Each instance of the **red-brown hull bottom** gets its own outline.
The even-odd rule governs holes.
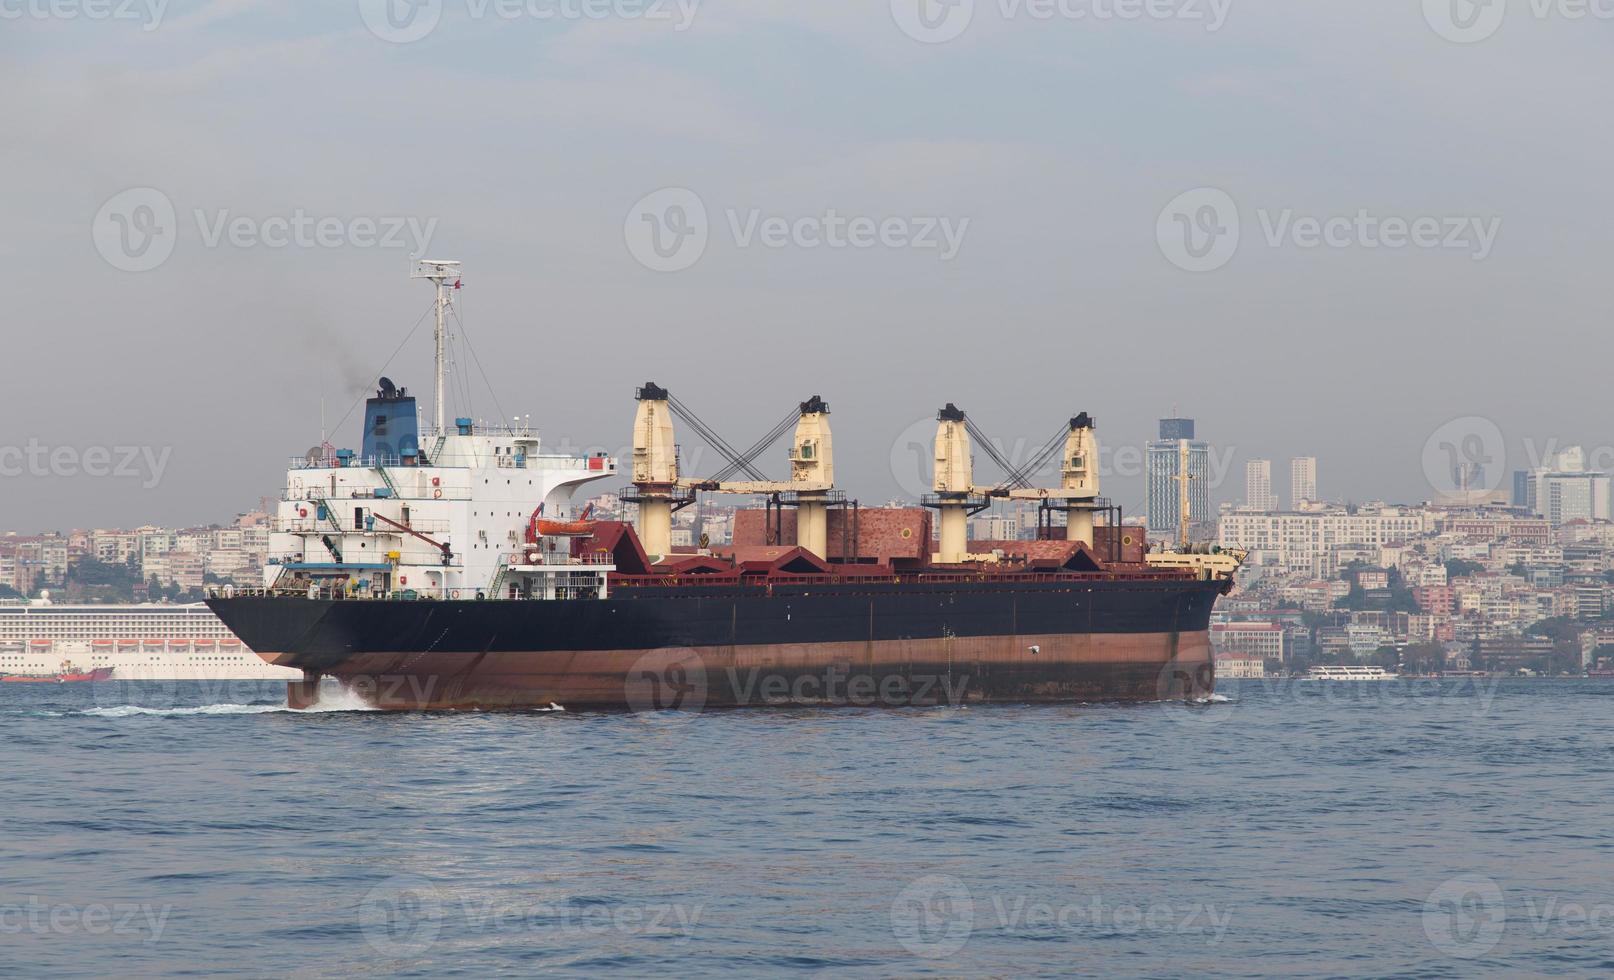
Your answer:
[[[771,706],[896,706],[949,704],[1187,700],[1208,697],[1214,690],[1214,660],[1206,632],[987,637],[835,643],[689,647],[637,650],[463,653],[355,654],[326,672],[371,706],[389,710],[520,709],[562,706],[569,710],[687,710]],[[306,709],[319,701],[320,675],[305,675],[305,681],[288,684],[288,704]],[[263,659],[275,664],[293,659],[266,652]]]

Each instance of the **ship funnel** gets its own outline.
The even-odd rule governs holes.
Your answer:
[[[388,378],[382,378],[374,396],[367,400],[361,452],[367,460],[372,459],[381,465],[396,465],[403,459],[417,460],[420,455],[419,426],[416,399],[408,393],[407,389],[398,387]]]
[[[828,419],[829,406],[820,396],[815,395],[802,403],[790,454],[791,483],[813,485],[813,489],[797,491],[797,544],[818,557],[827,559],[828,524],[827,519],[831,491],[834,481],[832,438]]]
[[[677,452],[668,391],[651,381],[636,390],[637,407],[633,433],[632,476],[639,511],[637,531],[646,552],[653,556],[663,556],[671,552],[671,528],[674,496],[679,478]]]

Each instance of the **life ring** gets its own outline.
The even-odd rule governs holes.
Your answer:
[[[451,591],[450,596],[451,598],[456,600],[460,598],[460,591],[456,589]]]
[[[298,512],[299,518],[305,518],[308,516],[308,512],[306,508],[299,508]]]
[[[442,491],[439,489],[433,491],[433,499],[440,499],[442,496]]]

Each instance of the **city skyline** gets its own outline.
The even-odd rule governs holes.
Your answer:
[[[1572,512],[1605,518],[1614,512],[1614,447],[1588,448],[1551,439],[1526,440],[1522,455],[1539,463],[1524,470],[1495,464],[1487,477],[1487,494],[1491,500],[1509,500],[1536,512],[1536,488],[1543,475],[1597,477],[1594,488],[1571,504]],[[225,526],[246,511],[230,506],[197,515],[172,502],[161,502],[149,509],[120,507],[104,514],[72,513],[62,523],[26,524],[15,519],[20,510],[0,511],[0,535],[28,535],[98,528],[131,528],[149,525],[184,527]],[[1455,487],[1439,487],[1424,474],[1422,495],[1404,498],[1370,490],[1360,496],[1317,491],[1318,456],[1288,457],[1289,481],[1287,487],[1269,478],[1273,509],[1302,510],[1301,503],[1381,503],[1409,506],[1446,499]],[[1193,441],[1203,447],[1204,486],[1193,484],[1205,497],[1205,511],[1195,523],[1211,522],[1223,506],[1248,506],[1250,466],[1266,463],[1269,471],[1277,455],[1243,458],[1236,447],[1202,439]],[[1148,468],[1150,447],[1161,442],[1157,436],[1137,445],[1102,442],[1100,460],[1105,495],[1120,502],[1129,517],[1148,514],[1150,478]],[[918,494],[906,492],[911,479],[900,441],[892,445],[890,472],[904,471],[883,493],[868,494],[863,501],[917,500]],[[1003,439],[993,434],[994,448],[1018,465],[1036,450],[1030,438]],[[692,438],[694,460],[705,465],[721,457]],[[249,497],[257,503],[276,497],[283,488],[269,485]],[[984,476],[998,475],[986,454],[978,451],[975,460]],[[1182,422],[1194,431],[1195,419],[1155,419],[1157,434],[1169,423]],[[1036,474],[1043,482],[1057,478],[1047,465]],[[1175,516],[1152,530],[1176,528]],[[1565,458],[1576,461],[1572,472],[1561,472]],[[597,447],[566,446],[566,451],[595,451]],[[329,433],[330,445],[340,447],[348,444]],[[161,482],[148,493],[161,499]],[[110,518],[119,512],[130,515],[121,521]],[[1432,464],[1427,452],[1423,462],[1426,472]],[[0,486],[18,479],[0,476]],[[919,421],[929,427],[934,421],[928,417]],[[619,449],[616,458],[625,458],[626,452]],[[760,465],[770,466],[765,456]]]
[[[31,95],[0,107],[13,141],[5,203],[14,233],[1,249],[14,280],[10,360],[34,367],[9,378],[4,400],[12,447],[172,449],[162,482],[21,476],[0,480],[6,523],[57,527],[84,513],[177,520],[271,488],[281,461],[318,441],[322,398],[331,431],[430,303],[404,280],[412,250],[464,261],[463,322],[482,358],[460,365],[481,417],[530,413],[547,438],[612,450],[627,444],[634,385],[654,377],[737,441],[815,392],[831,401],[843,479],[862,498],[893,496],[892,445],[907,426],[953,400],[1006,440],[1038,441],[1073,412],[1092,412],[1104,442],[1141,448],[1172,403],[1251,456],[1327,459],[1333,496],[1421,499],[1424,442],[1455,417],[1492,417],[1509,436],[1506,472],[1529,465],[1517,442],[1531,434],[1601,445],[1598,359],[1560,356],[1602,326],[1595,249],[1612,190],[1592,177],[1614,161],[1614,139],[1587,105],[1562,98],[1606,60],[1596,32],[1521,20],[1474,51],[1440,36],[1414,6],[1309,12],[1272,0],[1242,4],[1218,29],[1149,20],[1080,24],[985,16],[960,38],[931,46],[903,33],[887,4],[704,6],[692,23],[530,22],[447,12],[426,37],[400,44],[375,36],[351,4],[293,7],[176,1],[155,26],[8,20],[3,77]],[[1490,252],[1269,244],[1268,230],[1365,211],[1375,220],[1426,215],[1502,223]],[[1162,254],[1159,221],[1174,198],[1199,188],[1218,188],[1238,206],[1244,241],[1223,268],[1192,273]],[[676,272],[647,267],[623,238],[627,222],[652,194],[683,189],[707,212],[705,254]],[[899,216],[939,247],[805,248],[789,236],[792,222]],[[172,252],[159,266],[129,272],[100,253],[143,228],[165,200],[174,208]],[[1534,166],[1493,153],[1497,131],[1552,145],[1582,166],[1546,191]],[[837,52],[844,68],[805,87],[788,81],[806,38]],[[415,342],[386,372],[417,389],[429,378],[430,344]],[[1098,73],[1129,94],[1129,110],[1068,99]],[[1370,118],[1316,112],[1305,91],[1377,106]],[[465,82],[512,93],[507,105],[446,97]],[[592,357],[588,372],[544,370],[558,350]],[[734,67],[757,59],[782,70],[735,85]],[[962,106],[993,106],[988,125],[963,126]],[[1118,499],[1145,500],[1142,479],[1113,487]],[[1318,141],[1342,149],[1336,165],[1316,166]],[[766,338],[810,337],[780,358]],[[454,138],[436,139],[431,118],[454,118]],[[126,210],[124,195],[147,188],[161,194]],[[331,221],[336,247],[320,245],[319,221]],[[995,68],[1026,65],[1037,85]]]

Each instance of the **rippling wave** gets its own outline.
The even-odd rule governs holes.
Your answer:
[[[1529,975],[1606,972],[1614,965],[1614,779],[1607,681],[1496,680],[1343,686],[1233,681],[1206,704],[1010,706],[936,710],[756,711],[635,716],[565,712],[387,714],[326,698],[315,713],[287,712],[279,686],[221,693],[183,684],[0,687],[6,830],[0,837],[0,973],[11,975],[627,974],[924,976],[1105,974],[1147,976]]]

